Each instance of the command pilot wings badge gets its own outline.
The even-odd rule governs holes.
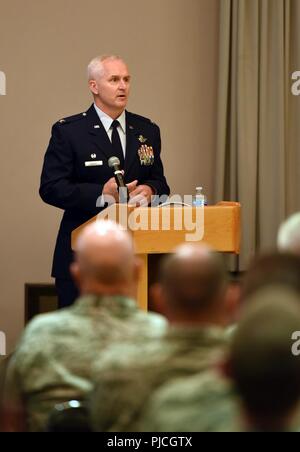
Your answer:
[[[138,139],[141,143],[145,143],[147,141],[147,137],[146,139],[143,135],[139,135]]]

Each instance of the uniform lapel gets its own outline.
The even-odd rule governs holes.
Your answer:
[[[92,140],[97,146],[105,155],[108,159],[114,155],[112,145],[100,119],[99,118],[93,104],[87,112],[87,116],[88,132],[91,136]]]

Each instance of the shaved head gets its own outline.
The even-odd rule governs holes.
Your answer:
[[[174,254],[167,258],[163,266],[161,274],[162,278],[161,283],[164,290],[173,306],[186,311],[193,311],[197,312],[208,308],[220,299],[226,287],[226,274],[218,255],[210,248],[203,244],[195,245],[189,244],[185,244],[180,246],[175,250]]]
[[[293,253],[299,255],[300,255],[300,211],[292,215],[284,222],[281,225],[278,232],[277,241],[278,248],[280,251]]]
[[[120,226],[113,222],[108,220],[99,220],[85,228],[79,237],[77,242],[75,266],[80,277],[80,286],[97,286],[103,290],[110,292],[114,292],[117,287],[124,286],[133,282],[135,275],[136,265],[136,261],[132,239],[128,232],[124,231]]]

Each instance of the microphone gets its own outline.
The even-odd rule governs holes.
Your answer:
[[[124,188],[124,187],[127,188],[124,182],[122,170],[121,172],[120,167],[120,161],[118,157],[114,156],[113,156],[109,158],[108,162],[108,166],[113,169],[116,182],[119,188],[121,187]]]
[[[120,161],[118,157],[114,156],[113,156],[109,158],[108,162],[108,166],[113,169],[115,179],[118,187],[119,195],[119,202],[123,204],[124,203],[126,204],[128,200],[128,191],[127,187],[124,182],[123,176],[123,172],[120,169]]]

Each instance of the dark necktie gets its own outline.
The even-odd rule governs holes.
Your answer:
[[[112,131],[112,135],[111,140],[113,148],[114,155],[119,158],[121,168],[124,168],[124,156],[120,138],[119,133],[117,129],[119,125],[119,121],[115,120],[114,119],[111,126],[113,130]]]

